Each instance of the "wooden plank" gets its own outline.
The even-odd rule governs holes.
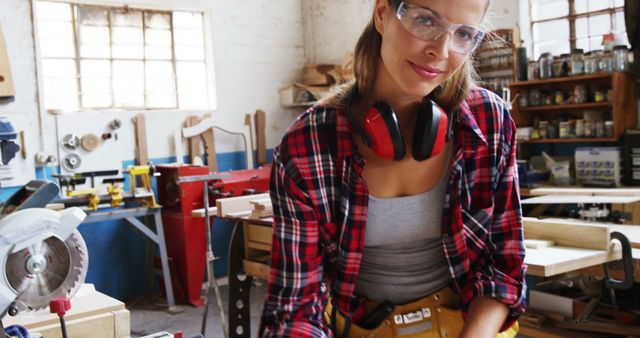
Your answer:
[[[640,225],[640,201],[635,203],[625,204],[613,204],[611,207],[612,211],[619,211],[625,214],[625,219],[625,223],[631,224],[635,224]],[[628,219],[626,216],[629,216]]]
[[[259,165],[265,164],[267,162],[266,153],[266,113],[262,110],[258,109],[254,114],[254,119],[256,140],[257,156],[257,161]]]
[[[541,220],[536,218],[524,217],[523,220],[525,239],[550,240],[555,241],[556,245],[577,248],[600,250],[608,250],[610,246],[610,230],[608,226],[584,222],[580,222],[569,220],[553,219],[549,220],[545,219]]]
[[[190,159],[192,164],[197,165],[202,165],[201,157],[202,153],[201,148],[201,139],[198,137],[188,137],[188,146]],[[188,116],[185,122],[185,127],[191,127],[196,125],[200,122],[200,118],[197,116]]]
[[[217,156],[215,145],[214,131],[212,127],[201,134],[204,141],[204,147],[205,155],[207,159],[207,165],[210,172],[214,172],[218,171],[218,167]],[[211,114],[205,114],[201,120],[205,120],[211,118]]]
[[[134,117],[136,145],[136,161],[138,165],[147,165],[149,162],[147,142],[147,138],[145,116],[143,113],[139,113]]]
[[[200,218],[204,218],[205,216],[204,208],[200,208],[202,209],[196,209],[192,210],[191,216],[193,217]],[[217,215],[217,207],[209,207],[209,215],[212,217]]]
[[[270,245],[263,243],[252,241],[248,240],[250,241],[247,241],[245,245],[246,245],[248,249],[253,249],[265,251],[270,252],[271,250],[271,245]]]
[[[2,29],[0,25],[0,97],[11,97],[15,96],[15,88],[13,82],[6,45]]]
[[[265,244],[271,247],[272,241],[272,228],[265,226],[252,224],[248,224],[247,228],[247,232],[245,235],[247,240]]]
[[[546,187],[544,188],[529,189],[529,194],[538,196],[543,195],[571,195],[594,196],[640,196],[640,188],[613,188],[609,189],[603,188],[558,188]]]
[[[538,249],[527,249],[524,262],[528,265],[527,274],[535,276],[546,277],[581,269],[620,259],[622,255],[620,245],[615,245],[614,249],[608,251],[563,247],[550,247]]]
[[[242,196],[219,199],[216,202],[217,211],[218,217],[222,217],[230,213],[241,212],[245,212],[250,213],[252,207],[250,201],[263,199],[268,197],[270,193],[259,194]]]
[[[599,195],[595,196],[575,195],[546,195],[542,196],[534,197],[521,200],[521,204],[577,204],[602,203],[625,204],[640,202],[640,196],[609,196]]]
[[[533,249],[537,249],[547,247],[551,247],[555,246],[555,242],[551,240],[541,240],[529,239],[525,239],[525,247],[528,248]]]
[[[126,310],[121,310],[112,312],[114,316],[114,337],[127,337],[131,335],[130,328],[131,324],[130,323],[130,315],[129,311],[125,309]]]

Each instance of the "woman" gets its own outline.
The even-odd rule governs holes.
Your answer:
[[[517,319],[524,310],[524,248],[515,159],[515,126],[503,101],[491,92],[473,85],[470,55],[484,36],[478,25],[483,21],[490,0],[376,0],[373,18],[360,37],[355,52],[355,83],[340,94],[309,109],[293,123],[274,153],[271,188],[274,216],[271,271],[260,331],[261,337],[445,337],[476,337],[515,336]]]

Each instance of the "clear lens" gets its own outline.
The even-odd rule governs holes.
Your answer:
[[[401,2],[397,10],[396,15],[405,28],[416,38],[426,41],[430,41],[438,39],[441,35],[447,32],[452,32],[451,47],[455,52],[462,53],[469,53],[478,45],[484,35],[482,31],[475,27],[467,25],[458,25],[452,24],[439,17],[431,10],[404,2]]]

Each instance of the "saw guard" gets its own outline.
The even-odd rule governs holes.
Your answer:
[[[87,216],[81,209],[73,207],[60,212],[39,208],[27,209],[14,212],[0,220],[0,270],[2,274],[0,281],[0,311],[5,309],[15,300],[20,311],[33,311],[46,308],[51,299],[65,295],[71,297],[84,281],[88,265],[88,253],[85,242],[76,228]],[[53,290],[42,290],[43,281],[55,274],[60,274],[54,283],[43,283],[56,286]],[[56,252],[44,250],[47,254],[41,254],[40,250],[44,247],[50,248],[53,243],[59,243],[54,245]],[[55,259],[55,255],[62,256],[57,258],[67,264],[47,264]],[[34,261],[31,257],[38,257]],[[58,269],[53,271],[46,269]]]

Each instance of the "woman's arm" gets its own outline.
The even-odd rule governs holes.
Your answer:
[[[493,338],[497,335],[509,312],[508,306],[494,299],[485,297],[477,297],[472,301],[465,323],[463,330],[461,333],[460,338]]]
[[[299,173],[293,160],[281,158],[280,149],[276,149],[273,159],[270,188],[274,217],[270,275],[260,328],[259,337],[305,337],[322,338],[327,337],[327,329],[323,322],[324,296],[326,289],[323,285],[322,255],[319,251],[318,223],[313,209],[310,205],[308,194],[305,190]]]
[[[476,315],[472,315],[471,311],[478,312],[478,306],[482,309],[488,306],[485,299],[491,299],[502,304],[503,308],[507,308],[507,315],[503,316],[502,310],[491,310],[492,322],[481,323],[488,328],[496,326],[502,331],[509,329],[525,309],[525,301],[526,289],[525,277],[526,267],[524,263],[525,249],[516,162],[516,126],[502,100],[492,95],[484,100],[496,100],[490,104],[483,105],[499,108],[494,112],[486,112],[493,115],[498,142],[496,151],[497,159],[492,216],[486,239],[486,254],[480,261],[482,265],[473,267],[472,275],[461,291],[464,299],[471,300],[466,305],[467,315],[470,321],[469,325],[477,321]],[[494,309],[490,304],[488,309]],[[469,330],[465,328],[465,332],[472,332]]]

